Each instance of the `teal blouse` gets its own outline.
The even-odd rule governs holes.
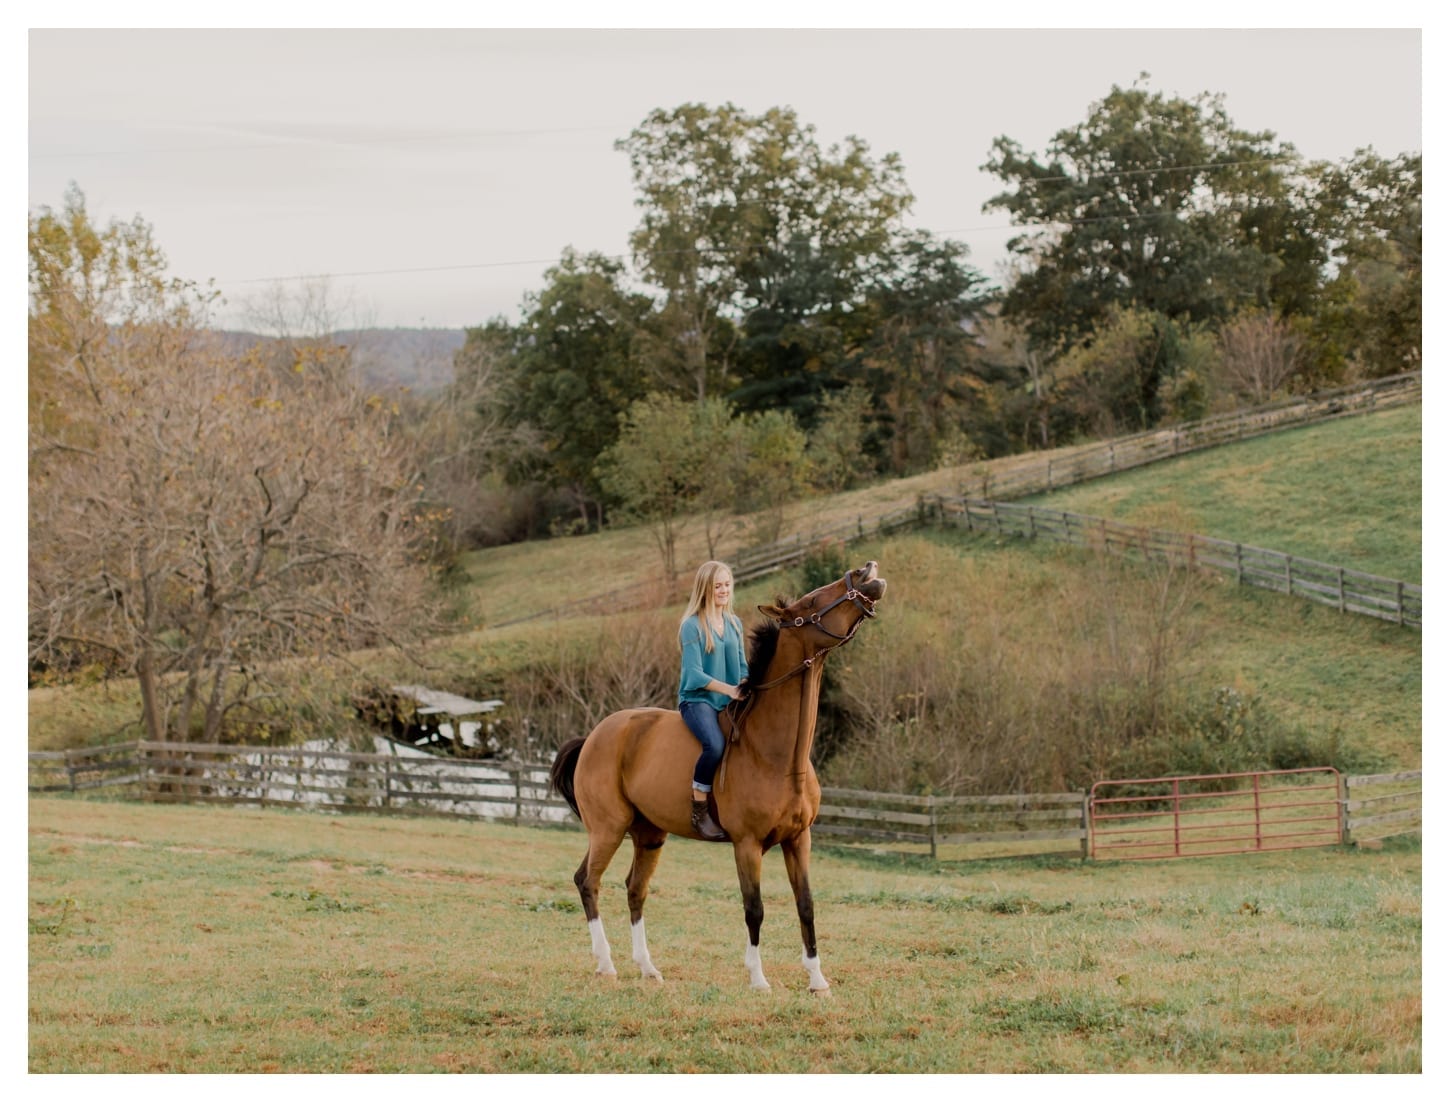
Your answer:
[[[705,702],[717,711],[722,710],[731,700],[721,693],[708,691],[704,688],[712,679],[730,685],[739,684],[745,677],[747,669],[743,640],[743,627],[738,617],[728,616],[725,621],[723,635],[715,636],[713,652],[706,653],[699,617],[691,617],[680,625],[681,669],[678,703]]]

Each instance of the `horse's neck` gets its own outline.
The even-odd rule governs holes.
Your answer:
[[[823,658],[819,657],[798,676],[763,694],[757,704],[757,713],[750,721],[753,749],[777,775],[785,772],[798,792],[803,786],[805,777],[810,771],[810,757],[817,717],[823,672]],[[771,670],[767,680],[782,676],[801,661],[797,659],[791,662],[780,661],[781,671]]]

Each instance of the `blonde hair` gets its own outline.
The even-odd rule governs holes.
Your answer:
[[[681,628],[692,616],[698,619],[706,653],[713,653],[714,639],[707,620],[707,611],[712,606],[714,585],[721,574],[729,576],[733,583],[733,573],[727,565],[710,559],[700,566],[695,577],[689,602],[680,621]],[[734,594],[732,589],[731,599],[725,610],[725,615],[732,620],[736,619],[734,608]]]

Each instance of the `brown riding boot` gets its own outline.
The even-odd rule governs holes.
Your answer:
[[[691,828],[696,836],[708,841],[720,841],[727,840],[727,836],[714,822],[708,811],[708,800],[696,800],[691,797]]]

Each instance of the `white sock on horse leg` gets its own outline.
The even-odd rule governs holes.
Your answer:
[[[750,975],[751,987],[758,989],[769,989],[770,985],[764,977],[758,944],[747,944],[745,955],[745,963]]]
[[[613,964],[609,944],[604,932],[602,918],[596,918],[589,921],[588,925],[591,937],[592,950],[597,962],[596,974],[615,975],[616,971]]]
[[[632,951],[632,958],[639,967],[644,978],[662,979],[662,975],[652,963],[647,946],[644,921],[642,917],[636,922],[631,925]]]
[[[809,975],[809,989],[815,991],[828,989],[830,985],[823,975],[819,956],[809,956],[803,949],[802,962]]]

